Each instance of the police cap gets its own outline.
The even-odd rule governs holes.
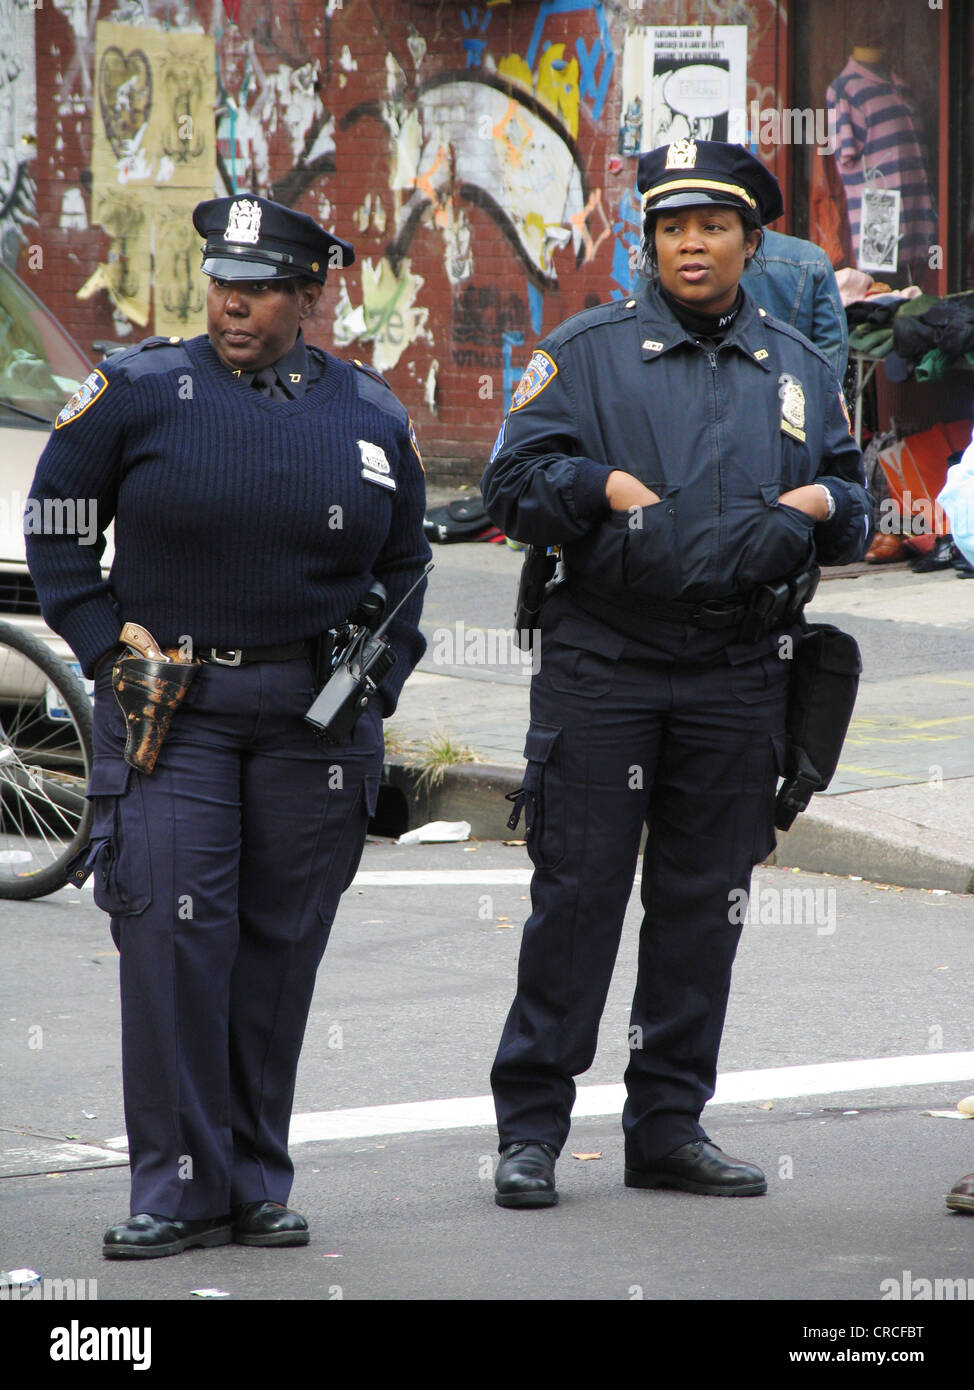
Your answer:
[[[709,203],[747,209],[763,225],[780,217],[784,209],[779,183],[763,163],[739,145],[716,141],[683,139],[641,155],[638,162],[637,187],[641,195],[644,216],[662,209],[693,206]]]
[[[202,268],[207,275],[224,280],[264,280],[280,278],[306,277],[324,284],[328,268],[349,266],[354,260],[354,251],[351,245],[327,232],[311,217],[270,200],[252,194],[208,200],[198,204],[193,213],[193,225],[205,240]]]

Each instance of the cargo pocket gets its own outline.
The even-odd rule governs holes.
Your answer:
[[[94,873],[94,900],[99,907],[114,916],[130,917],[140,915],[152,901],[150,854],[141,780],[123,760],[96,758],[93,763],[87,795],[94,807],[92,830],[86,857],[74,874],[75,881]]]
[[[529,856],[537,869],[554,868],[564,856],[565,836],[564,808],[561,799],[554,792],[554,780],[557,774],[556,749],[562,728],[532,723],[527,731],[524,752],[527,763],[521,788],[507,798],[515,803],[507,827],[516,830],[522,811],[525,819],[525,835]]]
[[[346,869],[342,892],[349,887],[357,871],[363,850],[368,825],[377,810],[380,784],[380,774],[370,774],[364,778],[362,786],[362,812],[363,818],[362,831],[359,842],[351,863]]]
[[[364,776],[361,782],[347,793],[339,792],[326,809],[320,827],[317,854],[321,854],[321,861],[314,869],[315,876],[321,878],[318,893],[318,916],[323,925],[330,931],[341,896],[351,884],[358,869],[364,848],[368,824],[377,809],[381,774],[377,771]]]
[[[785,772],[786,742],[784,735],[774,735],[769,738],[767,781],[767,791],[762,801],[760,814],[756,818],[754,843],[752,853],[752,861],[755,865],[765,862],[777,846],[774,820],[778,782]]]

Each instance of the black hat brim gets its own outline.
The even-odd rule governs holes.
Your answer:
[[[222,256],[203,256],[202,269],[205,274],[214,278],[231,281],[253,281],[301,278],[318,279],[312,272],[289,266],[280,266],[264,261]]]
[[[743,199],[729,192],[725,194],[700,190],[682,190],[667,194],[663,194],[646,208],[646,216],[660,210],[705,205],[709,204],[732,207],[742,211],[754,212]]]

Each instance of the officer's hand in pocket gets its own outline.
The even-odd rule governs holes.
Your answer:
[[[828,519],[829,505],[822,486],[811,484],[793,489],[779,496],[778,502],[804,512],[816,522]]]
[[[612,470],[607,477],[605,490],[607,499],[612,510],[628,510],[634,507],[644,507],[659,503],[661,499],[658,494],[646,486],[633,475],[621,470]]]

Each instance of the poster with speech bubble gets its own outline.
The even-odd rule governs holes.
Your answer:
[[[646,26],[627,35],[623,63],[623,113],[639,110],[642,119],[641,148],[647,150],[682,139],[745,140],[746,129],[747,25],[719,25],[715,26]],[[620,145],[633,138],[631,130],[620,132]]]

